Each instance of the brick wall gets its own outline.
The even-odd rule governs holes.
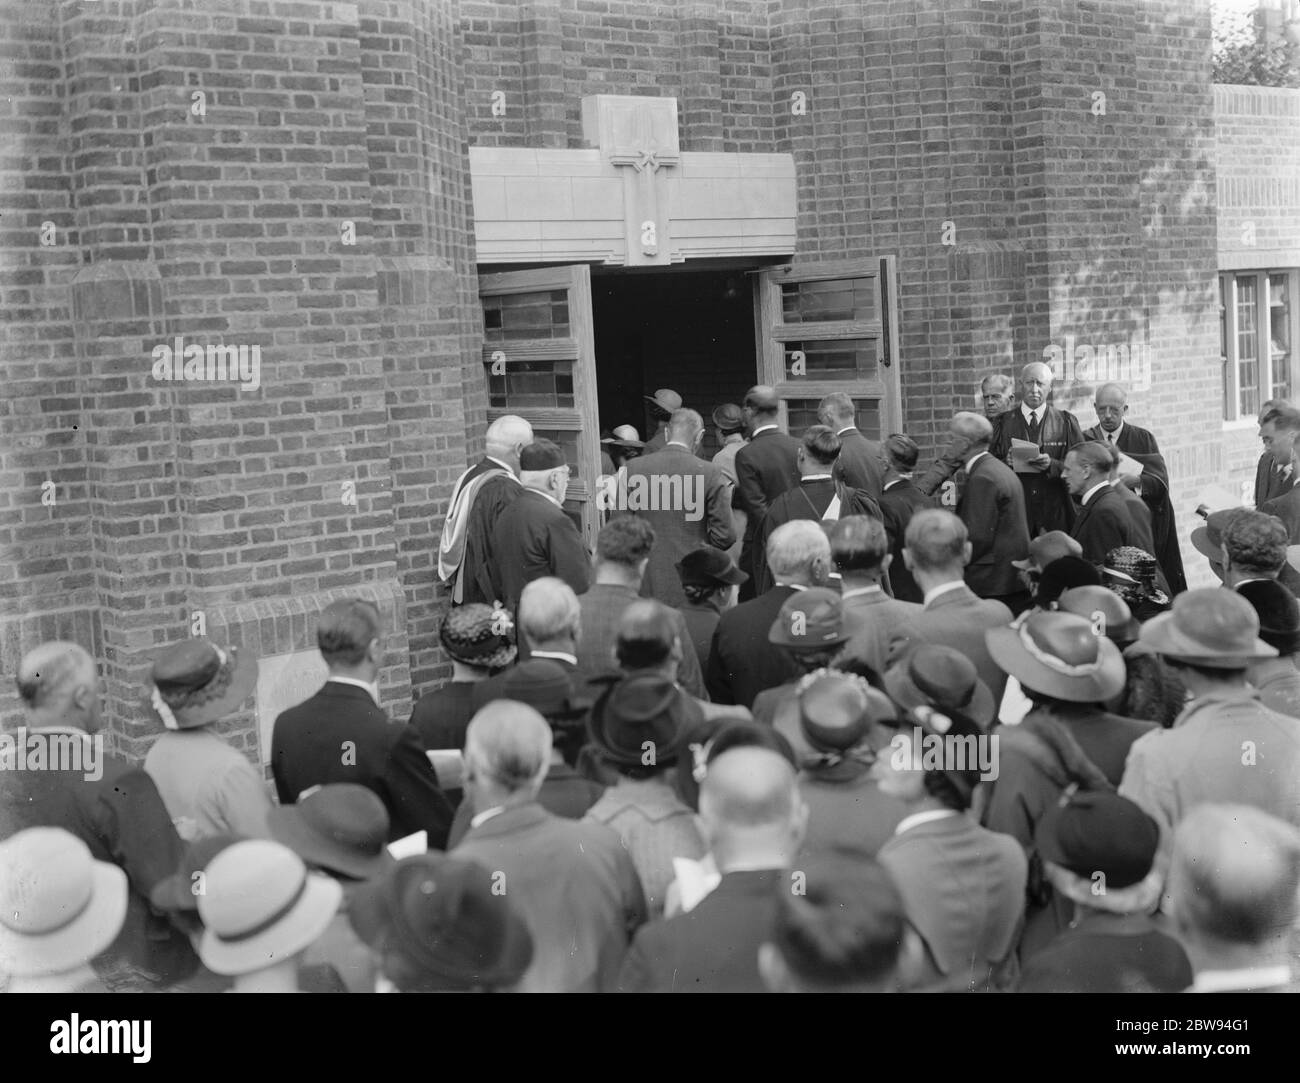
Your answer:
[[[396,717],[406,717],[413,690],[446,671],[436,652],[435,532],[452,480],[466,462],[466,415],[483,406],[462,387],[477,324],[455,7],[405,0],[323,4],[298,0],[110,0],[92,5],[32,2],[5,38],[31,60],[14,107],[16,139],[3,163],[19,196],[4,285],[30,291],[6,294],[5,380],[49,412],[24,440],[7,442],[3,469],[16,472],[10,508],[19,575],[5,583],[19,615],[5,624],[3,664],[9,673],[24,649],[55,633],[82,641],[103,659],[111,727],[119,749],[140,756],[154,733],[140,702],[149,655],[158,645],[188,634],[200,613],[210,635],[264,655],[313,648],[315,614],[343,591],[377,600],[390,626],[381,689]],[[152,350],[179,337],[186,344],[260,347],[260,386],[154,379]],[[251,710],[228,724],[250,757],[257,751]],[[36,486],[54,470],[59,503],[43,509]],[[49,218],[61,226],[58,247],[40,247],[38,226]],[[6,688],[2,717],[12,722],[16,707]]]

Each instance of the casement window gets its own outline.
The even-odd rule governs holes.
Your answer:
[[[1296,384],[1295,353],[1298,314],[1297,289],[1300,279],[1300,269],[1230,272],[1219,277],[1220,300],[1221,359],[1223,366],[1224,420],[1229,422],[1253,420],[1258,414],[1263,402],[1270,399],[1292,400]]]

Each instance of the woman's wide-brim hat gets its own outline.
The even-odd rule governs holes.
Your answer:
[[[81,967],[106,950],[118,936],[126,916],[129,890],[126,874],[116,865],[95,860],[86,844],[62,828],[38,827],[21,831],[0,844],[0,972],[16,977],[32,977],[65,972]]]
[[[1122,654],[1110,639],[1096,633],[1090,621],[1075,614],[1057,611],[1033,612],[1016,626],[990,629],[985,633],[988,650],[995,663],[1027,689],[1068,702],[1093,703],[1109,700],[1123,689],[1126,679],[1126,668]]]
[[[1258,638],[1259,622],[1257,613],[1248,601],[1235,591],[1218,588],[1203,588],[1185,592],[1176,597],[1171,610],[1153,617],[1142,628],[1139,641],[1167,659],[1205,668],[1239,670],[1247,667],[1252,662],[1278,656],[1278,651]]]
[[[168,646],[155,658],[150,671],[150,693],[146,700],[151,713],[167,730],[181,730],[199,727],[224,717],[236,709],[254,691],[258,673],[257,659],[249,652],[233,647],[221,648],[206,637],[194,637]]]
[[[903,655],[884,675],[884,682],[891,699],[909,710],[924,705],[932,706],[942,711],[961,711],[985,729],[992,723],[995,712],[995,704],[990,690],[967,657],[950,647],[930,644],[918,644]]]
[[[198,950],[203,963],[217,975],[239,975],[264,969],[293,958],[321,937],[338,912],[344,894],[338,880],[308,871],[301,858],[285,845],[267,840],[245,840],[219,853],[206,868],[206,891],[199,898],[198,909],[205,928]]]

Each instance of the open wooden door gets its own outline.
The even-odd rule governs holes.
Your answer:
[[[551,439],[563,449],[572,470],[564,508],[577,524],[587,545],[593,548],[598,527],[593,494],[600,463],[590,273],[588,265],[558,265],[553,267],[480,275],[479,285],[485,329],[482,359],[487,377],[489,423],[504,414],[516,414],[531,422],[536,437]]]
[[[857,424],[866,437],[879,440],[903,428],[899,367],[897,294],[895,256],[878,259],[772,267],[757,273],[755,316],[761,382],[773,385],[784,401],[783,427],[794,436],[816,422],[817,404],[824,395],[840,391],[847,392],[857,404]]]

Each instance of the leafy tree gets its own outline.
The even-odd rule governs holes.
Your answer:
[[[1288,32],[1279,38],[1261,33],[1257,26],[1252,12],[1216,2],[1214,12],[1213,35],[1213,79],[1214,83],[1300,88],[1300,31],[1293,23],[1287,27]]]

